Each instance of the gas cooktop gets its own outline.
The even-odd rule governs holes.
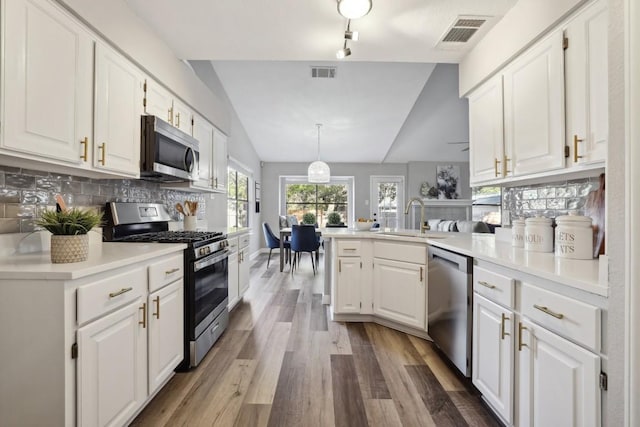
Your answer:
[[[171,243],[188,243],[205,242],[209,243],[224,239],[226,237],[220,232],[192,231],[162,231],[160,232],[154,232],[130,235],[119,239],[117,241],[136,242],[148,242]]]

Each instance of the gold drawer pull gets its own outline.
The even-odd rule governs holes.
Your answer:
[[[155,315],[158,320],[160,317],[160,296],[158,296],[158,297],[154,299],[154,301],[156,304],[156,313],[152,314]]]
[[[144,327],[142,328],[146,328],[147,307],[146,303],[145,302],[144,304],[143,302],[142,307],[139,307],[139,310],[142,310],[142,320],[138,322]]]
[[[423,280],[423,267],[420,267],[420,281],[422,284]]]
[[[355,251],[358,249],[354,248],[345,248],[342,250],[347,251]]]
[[[134,289],[131,287],[127,287],[129,288],[123,288],[120,290],[116,292],[109,293],[109,298],[113,298],[123,294],[132,290]]]
[[[173,125],[173,107],[172,107],[168,109],[168,117],[167,121],[171,124]]]
[[[522,338],[522,331],[528,329],[524,326],[523,326],[522,322],[519,322],[518,339],[518,351],[522,351],[522,347],[528,347],[528,345],[523,343]]]
[[[165,275],[169,275],[174,273],[180,270],[180,268],[173,268],[173,269],[166,271],[165,270]]]
[[[512,160],[505,155],[503,157],[503,176],[506,177],[507,177],[508,173],[512,172],[509,169],[508,171],[507,162],[511,161]]]
[[[83,154],[79,157],[86,162],[88,159],[88,137],[85,137],[81,142],[81,143],[83,146]]]
[[[489,283],[485,281],[478,281],[479,284],[486,287],[490,289],[495,289],[496,287],[496,286]]]
[[[180,113],[176,113],[175,118],[176,116],[176,122],[175,126],[179,128],[180,126]]]
[[[579,140],[578,135],[574,135],[574,159],[573,159],[575,164],[576,163],[579,161],[577,160],[584,157],[580,155],[578,155],[578,143],[584,141],[584,139],[580,139]]]
[[[559,319],[563,319],[564,315],[560,313],[555,312],[549,309],[545,306],[541,306],[534,303],[533,307],[555,318]]]
[[[494,163],[495,177],[497,177],[501,174],[500,173],[498,170],[498,164],[499,164],[502,162],[496,158],[494,158]]]
[[[509,336],[510,334],[505,331],[505,322],[506,320],[510,320],[509,316],[508,318],[503,312],[501,315],[501,339],[504,340],[505,338],[505,336]]]
[[[105,165],[106,153],[106,143],[102,143],[98,147],[101,153],[99,160],[99,163],[104,166]]]
[[[339,274],[341,271],[341,260],[339,260]]]

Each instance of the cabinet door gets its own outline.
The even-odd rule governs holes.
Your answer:
[[[199,143],[199,179],[192,184],[198,188],[209,189],[213,188],[213,167],[212,163],[213,155],[213,126],[200,116],[194,116],[193,136]]]
[[[360,313],[361,309],[361,294],[362,262],[360,257],[338,257],[337,274],[336,279],[334,308],[333,309],[335,313]]]
[[[239,261],[239,296],[242,297],[249,288],[250,284],[250,270],[249,247],[244,247],[246,248],[241,249],[239,253],[240,260]]]
[[[213,166],[214,189],[224,192],[227,192],[227,137],[217,129],[214,128],[214,137],[213,142],[214,146],[213,157]]]
[[[173,99],[173,125],[189,135],[193,135],[192,122],[192,113],[190,108],[185,104],[178,99]]]
[[[144,85],[144,101],[145,113],[149,115],[154,115],[167,122],[173,125],[173,98],[170,92],[153,80],[148,78],[147,78]]]
[[[608,65],[607,56],[608,8],[606,0],[601,0],[590,6],[569,23],[565,30],[565,35],[568,40],[568,47],[565,52],[566,105],[567,141],[571,154],[568,165],[599,162],[605,161],[608,136]]]
[[[95,143],[94,164],[96,168],[128,176],[139,176],[140,140],[141,125],[140,118],[143,111],[143,77],[137,68],[122,56],[99,42],[96,46],[96,67],[95,72],[96,90],[94,130],[94,137]]]
[[[149,394],[153,393],[172,374],[174,369],[184,359],[184,307],[183,303],[184,297],[183,278],[153,293],[148,296],[148,323],[149,327],[148,336],[148,372]]]
[[[598,380],[600,371],[600,357],[539,326],[525,320],[522,323],[522,341],[519,353],[519,426],[587,426],[600,426],[600,404],[601,400]]]
[[[235,306],[239,300],[239,257],[238,252],[232,252],[229,256],[228,261],[229,271],[228,275],[229,289],[229,301],[228,305],[229,309]]]
[[[564,167],[564,72],[563,63],[562,32],[558,31],[549,37],[543,40],[518,58],[503,71],[504,94],[504,117],[506,161],[505,169],[508,175],[523,175],[557,169]]]
[[[425,266],[416,264],[375,258],[373,271],[374,275],[373,283],[374,291],[374,314],[424,330],[426,326],[425,317],[427,300]]]
[[[503,101],[502,76],[499,75],[486,83],[469,96],[469,133],[470,179],[472,183],[496,179],[503,177],[503,143],[504,139],[503,118]]]
[[[125,423],[145,401],[147,394],[147,338],[145,314],[146,303],[140,300],[84,326],[77,331],[78,349],[77,382],[78,426],[119,426]]]
[[[481,296],[474,293],[472,369],[472,381],[487,401],[509,426],[513,421],[513,406],[514,376],[513,345],[514,315],[512,311],[505,309]]]
[[[94,42],[90,35],[64,12],[51,3],[38,0],[11,0],[2,3],[2,32],[4,55],[2,63],[3,123],[2,148],[78,166],[85,163],[82,158],[85,149],[80,142],[92,139],[93,73],[93,56]]]

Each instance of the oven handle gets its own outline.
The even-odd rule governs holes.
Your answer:
[[[204,268],[223,260],[228,258],[230,251],[227,249],[225,249],[209,257],[195,262],[194,265],[194,271],[198,271]]]

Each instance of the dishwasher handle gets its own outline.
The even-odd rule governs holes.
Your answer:
[[[466,274],[471,274],[472,272],[473,258],[469,257],[442,249],[430,246],[428,250],[429,261],[443,261],[447,263],[452,264],[457,269],[462,272]]]

